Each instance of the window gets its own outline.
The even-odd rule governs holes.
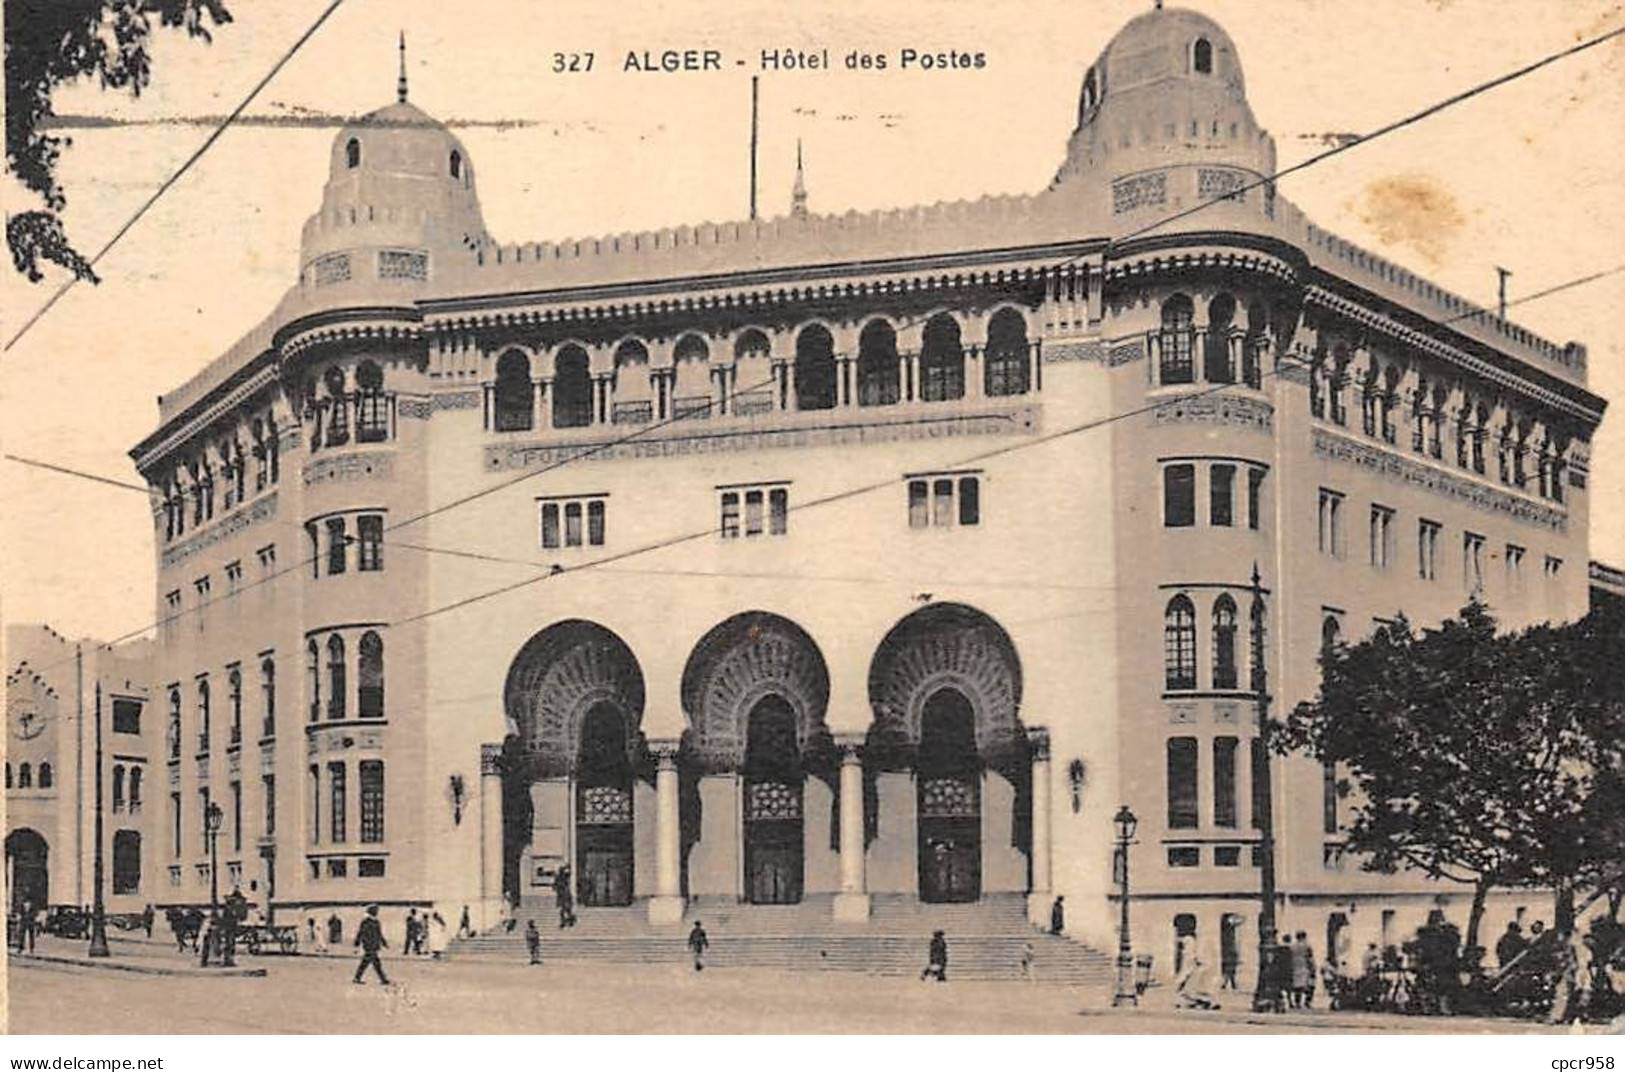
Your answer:
[[[1507,544],[1505,551],[1505,566],[1507,582],[1507,588],[1510,594],[1521,595],[1523,590],[1523,562],[1525,555],[1525,549],[1517,545]]]
[[[1483,588],[1483,551],[1485,539],[1482,535],[1469,532],[1464,534],[1463,546],[1464,585],[1469,593],[1480,593]]]
[[[1164,385],[1189,384],[1194,381],[1194,335],[1193,324],[1194,308],[1190,299],[1182,294],[1175,294],[1164,303],[1161,313],[1161,331],[1158,339],[1160,352],[1159,365],[1159,382]]]
[[[989,322],[984,362],[985,395],[995,397],[1024,394],[1029,390],[1029,344],[1025,319],[1015,309],[1005,308],[996,312]]]
[[[1236,756],[1239,743],[1237,737],[1221,736],[1213,739],[1214,785],[1214,804],[1213,821],[1215,826],[1234,829],[1237,825],[1236,790]]]
[[[1212,73],[1213,56],[1211,43],[1205,38],[1197,38],[1193,48],[1193,67],[1196,73],[1203,74],[1208,74]]]
[[[1167,824],[1169,829],[1188,829],[1198,827],[1199,821],[1198,788],[1198,743],[1195,737],[1176,737],[1168,739],[1166,747],[1167,787]]]
[[[210,602],[211,582],[210,577],[206,576],[193,581],[196,596],[197,616],[197,628],[201,633],[205,624],[205,609]]]
[[[820,325],[814,324],[803,329],[797,337],[794,363],[791,369],[794,391],[793,408],[801,410],[821,410],[834,408],[836,404],[837,378],[833,339],[829,331]]]
[[[210,690],[208,680],[204,678],[197,681],[197,701],[199,725],[198,750],[205,753],[209,750],[211,741],[211,717]]]
[[[1424,519],[1418,522],[1418,561],[1419,577],[1424,580],[1435,580],[1437,575],[1437,561],[1438,539],[1441,529],[1440,523]]]
[[[1319,549],[1321,553],[1340,558],[1344,544],[1342,533],[1342,505],[1344,496],[1338,492],[1323,488],[1319,491],[1319,522],[1318,529]]]
[[[788,516],[788,488],[781,485],[758,488],[721,490],[721,531],[724,538],[755,537],[765,534],[779,536],[787,534]],[[741,527],[740,504],[743,500],[743,523]]]
[[[18,772],[18,788],[23,789],[29,789],[33,787],[33,779],[32,764],[25,762],[20,765]]]
[[[555,377],[552,387],[552,423],[555,428],[585,427],[593,422],[593,383],[589,368],[589,357],[580,346],[570,344],[562,348],[555,357]]]
[[[1164,498],[1164,527],[1189,527],[1195,525],[1195,466],[1190,464],[1167,465],[1163,470]]]
[[[384,763],[378,760],[362,760],[358,766],[360,789],[360,839],[362,843],[380,843],[384,841],[385,816],[384,805]]]
[[[363,572],[372,571],[381,571],[383,567],[383,519],[381,515],[361,515],[357,518],[358,538],[358,570]]]
[[[128,784],[128,809],[131,814],[140,814],[143,800],[143,769],[138,766],[133,766],[129,769]]]
[[[210,792],[207,787],[203,787],[198,790],[199,807],[200,835],[200,851],[206,854],[209,848],[209,841],[208,820],[210,800]]]
[[[1553,582],[1559,579],[1563,563],[1563,559],[1548,555],[1544,559],[1543,575],[1548,582]]]
[[[866,324],[859,337],[859,352],[857,362],[858,399],[860,406],[880,406],[896,404],[900,398],[899,359],[896,347],[895,329],[885,319],[875,319]],[[990,329],[989,354],[992,361],[993,339]],[[994,382],[991,363],[989,369],[989,383]]]
[[[1266,471],[1259,468],[1248,468],[1248,529],[1255,531],[1259,530],[1261,525],[1263,488]]]
[[[226,564],[224,570],[227,583],[227,595],[235,595],[241,587],[242,571],[242,565],[240,561],[233,561]]]
[[[1234,845],[1222,845],[1214,847],[1214,866],[1219,867],[1239,867],[1241,847]]]
[[[264,575],[268,578],[275,569],[276,561],[275,544],[260,548],[256,553]]]
[[[364,633],[359,643],[358,660],[358,713],[360,718],[384,718],[384,653],[382,641],[377,632],[369,631]]]
[[[1370,514],[1369,535],[1369,550],[1370,564],[1376,569],[1387,569],[1393,557],[1392,532],[1394,510],[1378,505],[1372,505]]]
[[[276,824],[276,811],[275,778],[274,774],[265,774],[261,777],[263,797],[263,833],[268,837],[275,834]]]
[[[181,696],[178,688],[171,688],[169,695],[169,716],[167,728],[169,757],[173,760],[178,759],[181,753]]]
[[[454,150],[450,153],[449,160],[449,173],[452,178],[461,178],[462,172],[462,159],[461,155],[458,151]]]
[[[182,598],[181,591],[177,589],[171,591],[165,595],[165,617],[163,623],[165,630],[172,635],[173,623],[180,615],[182,610]]]
[[[343,720],[346,716],[346,678],[345,649],[342,637],[334,633],[327,641],[328,671],[328,686],[327,715],[330,720]]]
[[[275,665],[272,659],[266,658],[261,661],[262,721],[262,737],[272,737],[275,733],[276,696],[275,673]]]
[[[242,790],[241,781],[234,781],[230,782],[232,831],[232,844],[234,852],[242,852]]]
[[[1176,595],[1167,605],[1165,612],[1165,685],[1168,690],[1192,690],[1196,688],[1196,644],[1194,607],[1189,598],[1183,595]]]
[[[1339,829],[1339,818],[1337,776],[1335,763],[1326,762],[1322,766],[1323,828],[1324,834],[1336,834]]]
[[[321,689],[320,650],[316,641],[313,637],[307,643],[307,689],[310,699],[309,722],[319,721],[321,709]]]
[[[311,805],[309,816],[309,839],[312,844],[319,844],[321,839],[321,805],[320,768],[318,764],[310,764],[307,770]]]
[[[357,876],[363,878],[379,878],[384,877],[386,870],[386,860],[380,857],[366,857],[357,859]]]
[[[347,168],[354,169],[360,165],[361,157],[361,148],[358,139],[352,138],[347,141],[345,150]]]
[[[228,671],[228,694],[230,715],[229,732],[229,745],[234,746],[240,745],[242,738],[242,681],[240,669],[233,667]]]
[[[38,773],[38,787],[42,789],[48,789],[53,787],[54,783],[53,768],[49,761],[40,763]]]
[[[141,881],[141,838],[139,832],[132,830],[121,830],[114,833],[112,845],[112,893],[116,895],[139,893]]]
[[[953,317],[945,313],[939,313],[927,322],[922,337],[922,346],[919,358],[919,397],[925,401],[944,401],[962,398],[965,392],[965,362],[959,325]]]
[[[605,540],[606,518],[606,501],[602,497],[574,500],[549,500],[541,502],[541,544],[544,549],[557,549],[563,547],[602,546]]]
[[[1226,593],[1214,602],[1213,617],[1213,689],[1235,689],[1238,685],[1236,650],[1236,632],[1237,610],[1233,599]]]
[[[496,378],[493,390],[495,431],[502,432],[531,430],[533,426],[533,389],[528,355],[518,350],[509,350],[497,361]]]
[[[170,794],[171,843],[172,857],[177,859],[181,856],[182,848],[182,828],[181,793],[173,790]]]
[[[1235,466],[1228,464],[1218,464],[1210,467],[1210,503],[1209,524],[1215,526],[1229,527],[1233,525],[1235,470]]]
[[[346,765],[342,762],[329,762],[328,767],[330,811],[330,839],[333,844],[343,844],[347,839],[346,822],[347,811],[346,800],[347,789],[346,782]]]
[[[913,478],[908,481],[909,524],[912,528],[967,526],[980,525],[980,477],[949,474],[944,476]]]
[[[328,877],[333,878],[342,878],[347,876],[348,872],[348,861],[343,858],[333,858],[327,860],[327,869]]]
[[[329,396],[325,403],[328,420],[324,445],[331,446],[343,445],[349,441],[348,421],[349,399],[343,370],[335,365],[327,369],[323,377]]]
[[[1200,846],[1175,846],[1168,848],[1166,855],[1168,866],[1172,868],[1185,868],[1198,867],[1200,863]]]
[[[336,575],[345,573],[347,566],[347,540],[345,519],[340,516],[326,520],[327,544],[327,574]]]
[[[128,699],[113,699],[112,725],[114,733],[125,734],[139,734],[141,730],[140,725],[142,705],[139,701]]]

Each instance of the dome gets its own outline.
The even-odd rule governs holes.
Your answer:
[[[461,180],[471,190],[473,180],[466,150],[445,125],[409,102],[398,101],[374,111],[345,126],[334,139],[331,152],[330,175],[335,181],[353,170],[437,179],[443,176]]]
[[[1238,50],[1226,31],[1212,19],[1194,10],[1159,7],[1135,17],[1122,27],[1084,74],[1079,98],[1077,123],[1054,186],[1080,184],[1113,192],[1113,215],[1148,207],[1169,208],[1219,194],[1274,172],[1274,141],[1256,122],[1246,98],[1244,78]],[[1126,181],[1134,188],[1126,195],[1120,187]]]

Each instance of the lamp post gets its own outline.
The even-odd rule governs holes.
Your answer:
[[[102,719],[101,715],[102,701],[101,685],[97,681],[95,696],[95,786],[93,900],[90,941],[87,955],[92,958],[105,958],[110,956],[105,924],[105,908],[103,896],[104,875],[103,758]]]
[[[1253,1006],[1256,1012],[1275,1009],[1278,994],[1273,988],[1272,958],[1277,941],[1275,850],[1273,823],[1273,793],[1270,748],[1269,695],[1267,689],[1264,640],[1266,614],[1259,570],[1255,561],[1252,574],[1251,637],[1252,687],[1256,695],[1260,754],[1254,768],[1256,812],[1256,822],[1259,828],[1260,906],[1258,921],[1259,948]]]
[[[218,803],[211,801],[205,811],[205,828],[209,845],[211,888],[210,913],[210,929],[212,934],[218,935],[220,924],[218,882],[217,838],[223,822],[223,812]]]
[[[1116,1007],[1127,1004],[1137,1006],[1137,991],[1134,975],[1134,962],[1130,933],[1129,898],[1129,848],[1132,843],[1137,825],[1137,818],[1127,806],[1123,804],[1113,819],[1117,836],[1117,858],[1120,898],[1119,944],[1118,950],[1116,987],[1112,1003]]]

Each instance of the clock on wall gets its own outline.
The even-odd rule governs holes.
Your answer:
[[[20,740],[29,740],[38,736],[45,728],[45,716],[31,704],[14,704],[9,709],[8,718],[13,735]]]

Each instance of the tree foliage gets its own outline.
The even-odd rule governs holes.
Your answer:
[[[1403,618],[1359,643],[1325,653],[1320,695],[1292,712],[1276,737],[1279,750],[1305,752],[1347,774],[1338,789],[1354,802],[1346,844],[1368,870],[1413,869],[1476,887],[1468,940],[1473,940],[1489,887],[1538,883],[1564,891],[1616,881],[1625,851],[1625,618],[1617,609],[1601,610],[1570,626],[1541,625],[1515,634],[1497,634],[1495,620],[1476,602],[1436,629],[1417,632]]]
[[[210,28],[232,21],[222,0],[5,0],[6,152],[8,170],[43,202],[43,208],[7,215],[7,241],[16,269],[35,283],[43,279],[42,264],[54,263],[93,283],[97,279],[88,260],[73,248],[60,219],[67,199],[55,172],[62,152],[72,141],[47,132],[48,120],[54,115],[52,97],[57,86],[94,76],[103,89],[127,89],[136,96],[151,80],[150,34],[154,26],[184,28],[190,36],[212,41]]]

